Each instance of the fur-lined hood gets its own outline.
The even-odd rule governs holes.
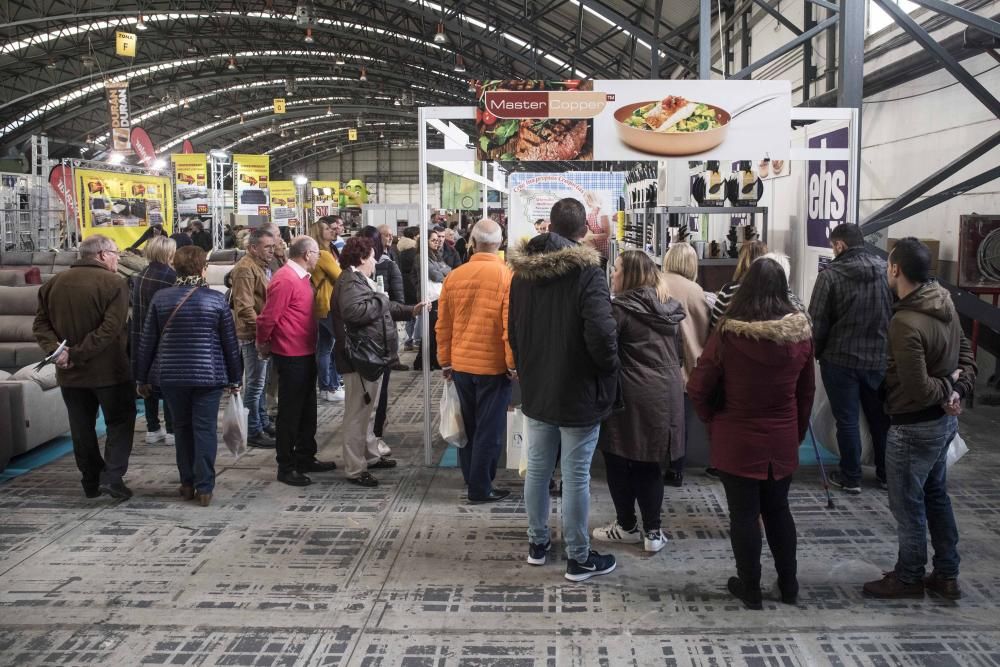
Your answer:
[[[747,322],[728,318],[724,319],[720,326],[720,333],[730,333],[755,340],[765,340],[781,344],[795,343],[810,339],[812,334],[808,318],[802,312],[794,312],[778,320]]]
[[[415,240],[409,238],[404,236],[400,236],[397,241],[397,252],[402,252],[406,250],[416,248],[417,244]]]
[[[548,233],[539,235],[520,244],[510,252],[508,262],[517,277],[533,282],[547,282],[561,278],[573,272],[589,268],[600,268],[601,264],[600,254],[594,248],[575,243],[554,233]]]

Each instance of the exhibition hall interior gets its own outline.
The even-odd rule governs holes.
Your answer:
[[[0,6],[0,665],[165,665],[491,667],[1000,665],[1000,0],[6,0]]]

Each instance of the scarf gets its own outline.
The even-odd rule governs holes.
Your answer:
[[[174,284],[176,286],[189,286],[196,287],[207,286],[207,282],[201,275],[196,275],[194,276],[190,276],[182,277],[178,276]]]

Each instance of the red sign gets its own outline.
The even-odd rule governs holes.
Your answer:
[[[50,185],[69,212],[69,216],[75,220],[77,215],[72,176],[72,170],[69,166],[63,165],[56,165],[50,170],[49,181]]]
[[[187,154],[193,154],[194,150],[193,145],[191,141],[187,139],[185,139],[182,144],[182,153]]]
[[[139,157],[140,161],[145,167],[150,168],[156,160],[155,150],[152,142],[147,132],[143,129],[139,127],[132,127],[130,134],[130,144],[133,152]]]

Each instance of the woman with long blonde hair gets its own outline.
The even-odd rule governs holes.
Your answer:
[[[335,340],[331,308],[334,287],[341,273],[341,268],[331,251],[331,243],[335,237],[335,228],[322,218],[309,227],[309,234],[318,244],[320,256],[315,268],[311,273],[311,281],[315,290],[314,305],[314,314],[317,320],[318,331],[317,346],[317,364],[319,387],[319,396],[321,400],[342,402],[345,397],[344,390],[340,388],[341,379],[336,367],[333,354]]]

